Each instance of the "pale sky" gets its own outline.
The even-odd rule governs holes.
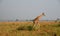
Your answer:
[[[57,18],[60,18],[60,0],[0,0],[0,20],[13,20],[17,19],[22,20],[29,19],[33,19],[37,16],[41,14],[43,12],[44,12],[46,16],[44,16],[40,19],[45,20],[53,20]]]

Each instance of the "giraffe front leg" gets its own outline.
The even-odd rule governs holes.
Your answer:
[[[36,27],[38,32],[39,29],[40,31],[40,25],[38,20]]]

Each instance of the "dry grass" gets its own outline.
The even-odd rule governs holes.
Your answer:
[[[45,21],[41,22],[40,21],[39,25],[36,25],[34,26],[35,30],[33,30],[29,31],[27,27],[30,26],[34,25],[33,24],[32,22],[0,22],[0,36],[54,36],[56,34],[58,36],[60,36],[60,26],[59,25],[60,23],[52,21],[51,22]],[[24,27],[24,30],[17,30],[18,27]],[[26,30],[25,31],[25,29],[26,29]]]

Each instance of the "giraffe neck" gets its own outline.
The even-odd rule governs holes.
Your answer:
[[[43,15],[41,13],[41,15],[36,17],[34,20],[40,20],[38,19],[42,18]]]
[[[40,15],[39,17],[38,15],[38,19],[42,18],[43,15]]]

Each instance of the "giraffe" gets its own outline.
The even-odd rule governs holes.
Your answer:
[[[33,24],[38,24],[39,23],[39,19],[43,16],[45,16],[45,14],[43,12],[42,14],[38,16],[33,20]]]

